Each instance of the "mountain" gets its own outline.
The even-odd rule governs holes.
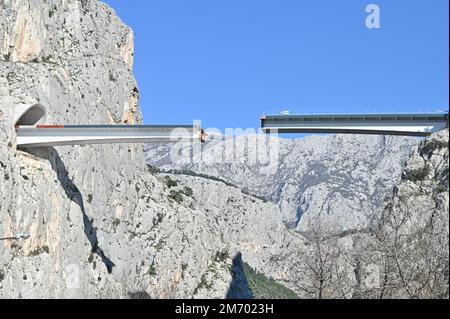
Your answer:
[[[290,140],[254,135],[226,139],[217,135],[198,152],[198,145],[147,145],[145,155],[141,144],[96,145],[17,149],[14,115],[16,105],[40,103],[48,110],[47,123],[55,124],[142,124],[139,103],[139,91],[132,72],[134,35],[107,5],[95,0],[0,1],[0,298],[443,298],[448,298],[448,186],[448,129],[421,141],[411,138],[371,136],[324,136]]]
[[[201,152],[194,152],[195,147],[184,144],[148,144],[145,148],[147,163],[162,170],[206,175],[221,179],[240,188],[244,191],[264,198],[278,205],[282,211],[284,223],[301,232],[309,232],[319,224],[323,228],[336,232],[359,230],[366,228],[374,215],[385,206],[384,200],[400,178],[404,164],[419,142],[416,138],[384,136],[348,136],[342,135],[312,136],[301,139],[286,139],[256,135],[242,135],[234,137],[215,136],[201,148]]]
[[[332,156],[322,156],[332,163],[340,163],[340,167],[371,166],[372,170],[351,170],[337,173],[339,177],[345,175],[347,184],[341,184],[342,189],[335,186],[336,177],[332,175],[325,178],[311,181],[311,185],[323,183],[322,189],[334,188],[341,194],[348,194],[356,189],[362,189],[360,180],[350,178],[359,175],[370,185],[385,185],[385,189],[379,188],[365,199],[369,210],[360,205],[361,212],[343,211],[338,219],[328,217],[329,205],[309,205],[309,224],[291,227],[289,232],[296,240],[276,251],[272,249],[268,255],[272,269],[265,273],[304,298],[448,298],[449,256],[448,252],[449,232],[448,208],[449,185],[448,179],[449,169],[448,128],[421,141],[406,138],[343,136],[331,136],[289,141],[275,140],[278,150],[288,150],[289,154],[280,153],[282,158],[306,153],[303,149],[286,148],[283,143],[302,145],[310,143],[309,150],[316,151],[325,145]],[[276,175],[286,167],[282,161],[267,179],[252,188],[241,191],[258,175],[255,171],[266,166],[260,164],[250,165],[245,164],[245,156],[232,163],[214,163],[209,156],[217,156],[220,160],[220,151],[227,148],[226,144],[255,142],[254,136],[226,139],[222,137],[205,145],[203,151],[194,156],[192,148],[175,145],[146,146],[146,155],[158,168],[149,164],[149,169],[165,174],[161,169],[172,170],[170,176],[190,185],[200,185],[201,205],[208,207],[222,197],[226,198],[231,190],[249,194],[258,202],[262,194],[271,194],[268,185],[274,180],[283,181]],[[178,166],[168,160],[190,152],[193,163],[185,162]],[[313,177],[332,170],[333,166],[326,161]],[[228,214],[234,211],[234,205],[227,205],[220,208],[216,206],[212,210],[225,210]],[[250,219],[256,225],[253,234],[261,230],[257,228],[260,220],[267,217],[260,216]],[[334,142],[346,140],[345,148],[331,148]],[[276,215],[282,218],[286,216],[280,203],[271,203],[281,211]],[[209,183],[226,185],[228,190],[212,188]],[[208,164],[195,162],[197,156],[210,160]],[[272,142],[267,137],[257,137],[267,144]],[[290,165],[302,166],[305,161],[300,160]],[[235,176],[227,171],[247,173]],[[239,288],[242,293],[242,281],[238,275]],[[365,216],[364,223],[354,217]],[[264,291],[262,283],[256,291]],[[347,166],[343,162],[344,157],[350,162]],[[172,156],[158,156],[164,152]],[[351,201],[356,197],[349,196],[346,200]],[[370,141],[379,147],[370,146]],[[246,184],[239,186],[238,180]],[[358,161],[352,160],[351,153]],[[358,148],[363,142],[365,147]],[[356,145],[357,151],[351,150]]]
[[[273,270],[269,256],[300,240],[291,234],[282,223],[278,206],[244,194],[232,187],[207,181],[176,187],[163,176],[148,172],[141,145],[98,145],[17,150],[13,116],[15,106],[21,103],[39,103],[48,109],[47,124],[142,124],[139,106],[139,91],[132,73],[133,53],[133,34],[107,5],[95,0],[60,0],[50,1],[18,0],[0,2],[0,237],[12,237],[20,233],[30,233],[29,240],[0,240],[0,298],[189,298],[194,296],[225,297],[234,278],[230,272],[215,281],[217,287],[204,292],[202,286],[218,259],[222,265],[231,264],[238,252],[246,263],[269,276]],[[206,200],[199,185],[204,185],[226,195]]]

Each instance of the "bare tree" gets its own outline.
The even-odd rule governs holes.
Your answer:
[[[436,205],[432,212],[423,215],[415,209],[411,198],[397,196],[393,201],[383,212],[373,232],[373,240],[369,246],[368,252],[375,256],[375,260],[382,270],[380,276],[380,284],[377,290],[377,298],[448,298],[448,279],[449,267],[448,244],[448,216],[444,216],[446,211],[439,206],[439,201],[435,199]]]
[[[298,252],[297,259],[300,263],[294,265],[295,269],[291,270],[296,274],[294,283],[298,291],[302,292],[302,295],[307,298],[323,299],[326,298],[348,298],[351,292],[349,282],[347,265],[348,261],[342,247],[339,246],[338,237],[323,233],[318,227],[309,237],[309,240],[305,249]]]

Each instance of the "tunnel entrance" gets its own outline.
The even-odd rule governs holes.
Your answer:
[[[18,104],[15,109],[15,113],[14,126],[35,126],[44,123],[47,113],[45,108],[40,104]]]

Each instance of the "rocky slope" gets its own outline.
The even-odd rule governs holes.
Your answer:
[[[294,291],[302,298],[448,298],[449,258],[448,250],[449,236],[448,204],[449,196],[449,163],[448,130],[444,130],[420,142],[415,148],[406,142],[406,148],[412,153],[404,163],[388,164],[395,167],[400,166],[398,177],[384,192],[385,198],[377,205],[378,209],[365,212],[369,216],[363,228],[342,230],[340,223],[336,223],[336,229],[331,222],[324,227],[319,218],[326,208],[318,211],[311,211],[310,214],[319,220],[316,224],[298,238],[299,231],[291,234],[297,237],[292,245],[287,245],[282,249],[272,250],[268,256],[270,261],[270,275]],[[199,183],[229,183],[213,181],[218,177],[203,178],[195,177],[200,174],[187,170],[184,174],[177,173],[170,176],[180,179],[184,184],[195,185]],[[201,205],[210,205],[226,194],[208,186],[203,188]],[[227,273],[222,263],[213,272],[222,276]],[[158,146],[159,151],[168,146]],[[351,220],[353,216],[343,216]],[[408,139],[399,139],[405,141],[412,142]],[[261,265],[261,269],[268,269]],[[231,187],[228,191],[237,187]],[[326,137],[332,139],[337,137]],[[168,168],[173,166],[162,166]]]
[[[371,263],[375,262],[379,265],[378,272],[382,276],[378,288],[369,290],[378,298],[449,298],[449,132],[447,128],[422,142],[409,160],[403,173],[401,182],[397,184],[390,199],[389,203],[378,217],[372,229],[371,238],[364,260]],[[371,295],[367,291],[364,296]]]
[[[264,136],[246,135],[227,138],[215,135],[203,148],[201,152],[194,154],[190,146],[172,145],[146,145],[146,159],[152,165],[164,170],[191,171],[219,178],[238,186],[245,191],[265,198],[279,205],[286,224],[302,232],[309,232],[319,224],[324,228],[336,232],[356,230],[367,228],[371,218],[385,206],[384,200],[399,179],[405,162],[419,141],[413,138],[384,136],[347,136],[343,135],[315,136],[293,140],[269,138]],[[191,154],[190,159],[178,154]],[[257,157],[254,152],[265,154]]]
[[[221,183],[197,181],[190,190],[175,187],[161,176],[155,176],[147,171],[141,145],[111,145],[60,147],[17,151],[12,114],[17,103],[40,103],[48,109],[47,123],[84,124],[138,124],[142,122],[138,104],[138,89],[131,71],[133,60],[133,33],[117,17],[112,9],[97,0],[54,0],[50,1],[14,0],[0,3],[0,237],[9,237],[21,232],[31,233],[28,240],[0,240],[0,298],[95,298],[190,297],[194,296],[223,297],[227,294],[232,277],[229,273],[217,282],[217,287],[203,292],[202,285],[218,255],[221,263],[227,265],[238,251],[254,267],[269,274],[273,271],[269,258],[271,254],[298,240],[285,229],[277,206],[248,196]],[[202,188],[204,183],[224,196],[206,199]]]
[[[294,256],[285,254],[277,257],[284,260],[279,264],[291,269],[284,271],[293,275],[285,281],[294,287],[302,297],[315,298],[449,298],[449,292],[449,134],[448,129],[438,133],[423,141],[408,160],[401,179],[396,185],[386,200],[386,204],[382,210],[374,216],[366,230],[339,234],[328,233],[318,228],[308,239],[306,249],[300,249]]]

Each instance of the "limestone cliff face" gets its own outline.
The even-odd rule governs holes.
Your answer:
[[[133,36],[131,30],[121,22],[109,7],[98,1],[53,0],[49,1],[27,0],[0,0],[0,237],[9,237],[21,232],[31,233],[30,240],[0,241],[0,298],[131,297],[191,297],[218,253],[227,250],[231,257],[236,250],[263,270],[272,270],[258,261],[267,259],[268,252],[290,239],[276,240],[279,236],[288,236],[280,222],[278,209],[257,199],[253,202],[239,192],[220,199],[235,201],[235,209],[222,216],[219,208],[206,209],[198,203],[202,195],[201,189],[194,189],[193,194],[172,193],[162,176],[154,176],[147,171],[141,145],[111,145],[63,147],[22,150],[17,150],[12,114],[17,103],[41,103],[48,111],[47,124],[138,124],[142,122],[138,104],[138,89],[131,71],[133,60]],[[258,233],[250,231],[248,220],[257,214],[261,221]],[[228,287],[227,276],[216,290],[216,296],[225,296]]]
[[[449,167],[448,128],[422,141],[409,158],[399,180],[385,200],[385,206],[378,212],[374,214],[367,229],[360,231],[337,233],[315,232],[309,237],[306,249],[301,249],[297,256],[283,255],[279,257],[285,261],[280,263],[291,276],[287,281],[302,296],[310,298],[374,298],[378,299],[401,298],[449,298]]]
[[[402,180],[396,185],[388,204],[378,218],[373,228],[372,237],[364,260],[378,263],[379,267],[377,271],[381,276],[378,290],[372,288],[370,292],[381,298],[449,298],[449,292],[449,131],[446,129],[428,138],[422,142],[408,161],[402,175]]]

